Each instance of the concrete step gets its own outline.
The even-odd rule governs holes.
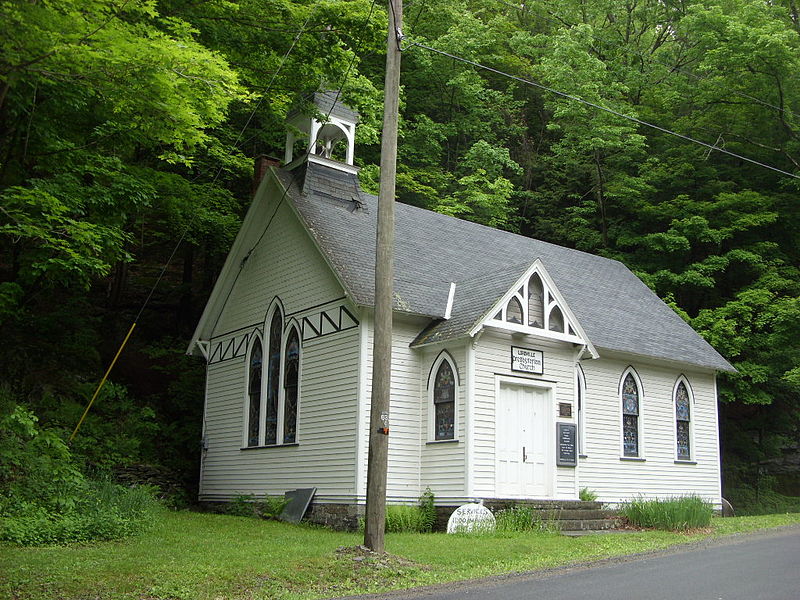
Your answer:
[[[483,501],[487,507],[494,511],[517,506],[524,506],[529,507],[535,510],[599,510],[603,507],[602,502],[573,500],[538,500],[493,499]]]
[[[600,509],[565,509],[541,510],[535,509],[534,514],[541,519],[558,520],[604,519],[616,515],[616,511]]]
[[[614,529],[619,528],[620,521],[615,518],[608,518],[604,519],[568,519],[555,521],[562,531],[581,531],[594,530],[592,531]]]

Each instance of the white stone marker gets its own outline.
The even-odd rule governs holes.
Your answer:
[[[447,529],[447,533],[491,532],[495,530],[495,518],[491,511],[480,503],[468,503],[459,507],[453,512],[448,521]]]

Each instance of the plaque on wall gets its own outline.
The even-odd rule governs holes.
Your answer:
[[[557,466],[571,466],[573,467],[577,465],[577,425],[570,423],[557,423],[557,434],[556,438],[557,448]]]
[[[537,374],[543,374],[543,352],[538,350],[511,346],[511,370],[513,371]]]
[[[559,417],[564,418],[572,418],[572,403],[559,403]]]

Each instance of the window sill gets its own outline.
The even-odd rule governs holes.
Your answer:
[[[692,460],[688,460],[686,459],[682,460],[678,459],[680,460],[674,460],[674,464],[679,464],[694,465],[698,464],[696,461]]]
[[[240,448],[240,450],[245,451],[257,450],[278,448],[295,447],[299,446],[299,443],[295,442],[296,443],[274,444],[258,446],[249,446]]]
[[[629,457],[623,456],[619,458],[620,461],[629,462],[646,462],[646,459],[641,457]]]
[[[451,444],[456,444],[460,441],[457,439],[450,439],[448,440],[434,440],[426,442],[426,445],[430,445]]]

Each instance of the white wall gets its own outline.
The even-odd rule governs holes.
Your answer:
[[[267,233],[248,260],[234,287],[211,340],[212,363],[208,365],[205,434],[208,448],[204,455],[200,489],[200,500],[225,500],[239,494],[279,494],[297,487],[318,487],[317,501],[352,501],[356,493],[355,471],[358,395],[359,329],[356,327],[303,341],[301,354],[297,446],[243,449],[246,405],[246,352],[241,341],[256,328],[261,328],[272,297],[280,296],[286,315],[301,323],[304,316],[316,321],[322,309],[336,314],[340,306],[347,306],[354,315],[358,313],[343,299],[344,293],[286,201],[281,203]],[[258,205],[252,216],[266,223],[275,210],[274,205]],[[225,360],[214,354],[217,348],[231,348]]]
[[[420,419],[421,439],[420,437],[422,471],[421,480],[422,491],[428,486],[434,494],[437,503],[448,504],[464,502],[467,498],[466,489],[466,445],[467,357],[464,340],[446,346],[436,345],[427,347],[420,351],[421,366],[420,389],[419,393],[422,400]],[[454,363],[457,373],[455,441],[435,441],[431,423],[433,409],[431,388],[435,374],[431,372],[434,363],[443,351],[448,352]]]
[[[595,491],[602,502],[620,502],[639,495],[647,497],[663,497],[688,494],[697,494],[719,505],[721,493],[716,399],[713,373],[688,370],[679,366],[654,365],[621,358],[581,361],[586,378],[585,457],[579,461],[579,485]],[[629,366],[633,366],[641,379],[644,390],[640,403],[641,434],[640,445],[643,462],[621,460],[621,408],[618,390],[622,373]],[[692,407],[692,461],[697,464],[676,463],[676,446],[673,389],[680,374],[685,375],[694,393],[694,403]]]
[[[389,435],[389,449],[387,479],[387,502],[392,503],[416,502],[424,488],[421,484],[421,431],[420,426],[422,406],[420,392],[421,368],[419,351],[410,349],[409,345],[426,323],[426,319],[395,314],[393,322],[392,359]],[[361,502],[365,500],[371,391],[373,336],[372,321],[368,318],[362,321],[363,337],[362,345],[364,358],[360,399],[359,458],[358,490]]]
[[[574,422],[577,409],[574,400],[574,370],[576,351],[572,344],[528,336],[517,338],[510,333],[494,329],[486,329],[476,343],[474,406],[472,417],[474,421],[473,494],[477,497],[490,498],[495,497],[495,400],[498,377],[512,377],[521,382],[544,382],[555,387],[552,402],[553,421],[552,426],[554,446],[556,422]],[[511,345],[539,350],[544,353],[544,375],[523,374],[511,371]],[[552,497],[560,499],[577,499],[577,488],[574,468],[555,466],[555,447],[553,447],[553,466],[555,478]],[[573,404],[573,418],[558,418],[558,402],[568,402]]]

